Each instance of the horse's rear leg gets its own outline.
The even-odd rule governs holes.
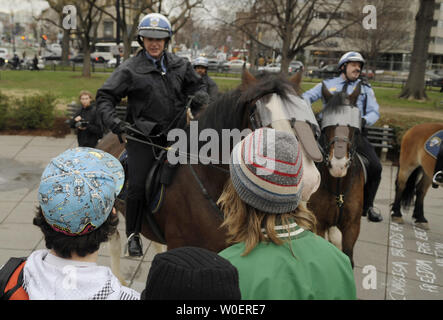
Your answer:
[[[406,187],[407,182],[411,174],[416,168],[406,168],[400,164],[399,170],[397,176],[395,184],[395,197],[394,202],[391,209],[391,217],[392,221],[396,223],[403,224],[404,222],[401,211],[401,201],[403,193]]]
[[[424,175],[420,181],[416,188],[416,199],[414,208],[414,212],[412,217],[416,219],[415,224],[419,227],[425,230],[429,230],[428,220],[424,216],[424,208],[423,210],[424,203],[424,199],[427,192],[432,183],[432,181],[428,176]]]
[[[126,286],[127,285],[122,275],[121,276],[120,263],[121,245],[119,232],[117,230],[110,236],[109,241],[109,249],[111,261],[111,269],[114,275],[118,278],[122,285]]]

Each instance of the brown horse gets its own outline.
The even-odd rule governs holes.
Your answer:
[[[356,153],[356,146],[361,128],[361,114],[355,103],[360,93],[359,85],[349,97],[343,92],[338,92],[332,95],[323,83],[322,91],[327,103],[323,111],[321,125],[322,131],[320,140],[324,153],[324,160],[319,166],[321,177],[321,183],[319,189],[311,197],[308,205],[317,218],[317,233],[332,243],[344,252],[350,259],[353,267],[353,248],[360,232],[360,222],[363,205],[364,175],[362,165]]]
[[[276,75],[264,74],[256,78],[244,70],[242,77],[242,84],[236,89],[221,95],[197,118],[199,131],[209,128],[216,130],[221,136],[224,129],[251,129],[258,127],[270,125],[278,130],[289,130],[296,133],[303,147],[304,185],[308,193],[315,191],[320,183],[320,175],[312,159],[321,160],[321,154],[317,146],[312,129],[318,126],[310,108],[303,99],[296,95],[302,75],[297,74],[289,80]],[[167,187],[162,207],[155,214],[155,219],[163,235],[168,249],[184,246],[192,246],[203,247],[216,252],[226,248],[225,236],[226,230],[219,228],[223,220],[223,215],[214,205],[222,191],[229,176],[229,168],[225,161],[223,164],[204,165],[200,163],[191,165],[181,164],[177,169],[172,183]],[[118,157],[124,149],[124,145],[120,144],[116,136],[112,134],[107,134],[97,147]],[[142,226],[142,234],[147,238],[157,242],[163,242],[154,233],[148,221],[144,219]],[[116,265],[120,252],[119,241],[111,241],[111,255]],[[285,113],[295,110],[303,110],[305,114],[299,114],[296,121]],[[116,201],[116,208],[125,216],[125,204],[121,201]],[[310,127],[306,120],[310,118],[309,111],[312,115],[313,122]],[[228,151],[232,150],[232,143]]]
[[[415,203],[412,217],[415,218],[415,224],[422,229],[429,230],[428,220],[424,217],[423,203],[427,192],[432,183],[432,179],[436,161],[431,155],[427,153],[424,147],[427,140],[435,133],[443,129],[443,123],[424,123],[415,126],[408,130],[404,135],[402,139],[399,166],[396,182],[395,200],[392,206],[392,221],[402,224],[404,223],[401,211],[401,206],[408,207],[411,205],[415,195]]]

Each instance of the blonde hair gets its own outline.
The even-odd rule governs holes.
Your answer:
[[[92,96],[91,92],[90,92],[86,90],[82,90],[81,92],[80,90],[79,98],[78,96],[79,100],[80,100],[82,96],[87,95],[90,97],[91,101],[93,100],[93,96]]]
[[[259,242],[266,241],[270,241],[278,245],[280,245],[284,243],[278,236],[275,230],[276,222],[284,226],[288,226],[293,219],[302,228],[316,233],[316,219],[314,215],[306,206],[306,202],[301,202],[294,211],[282,214],[274,214],[266,213],[254,208],[243,201],[238,195],[230,178],[224,188],[223,192],[217,202],[224,213],[225,219],[220,227],[227,227],[227,240],[228,244],[233,244],[243,242],[245,243],[245,250],[241,256],[249,254]]]

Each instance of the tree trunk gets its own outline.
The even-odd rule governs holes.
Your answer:
[[[83,41],[83,51],[84,55],[83,68],[82,77],[85,77],[90,78],[91,76],[91,65],[90,52],[90,48],[89,41]]]
[[[66,66],[69,65],[69,61],[70,41],[70,29],[63,29],[62,49],[61,63]]]
[[[400,98],[423,100],[427,98],[425,91],[425,75],[426,63],[428,56],[428,51],[430,40],[430,36],[435,7],[435,0],[420,0],[420,5],[419,10],[416,16],[416,24],[412,54],[408,79],[405,86],[400,94]]]

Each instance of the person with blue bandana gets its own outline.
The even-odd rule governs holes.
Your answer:
[[[357,145],[357,152],[361,154],[368,159],[367,172],[368,180],[365,185],[364,192],[364,205],[362,215],[367,216],[370,221],[374,222],[378,222],[382,221],[382,215],[374,210],[374,201],[381,179],[382,166],[374,148],[366,137],[364,128],[371,126],[378,120],[380,116],[378,104],[373,90],[368,83],[360,78],[361,71],[365,63],[364,59],[360,53],[352,51],[344,54],[340,59],[338,64],[339,76],[325,80],[303,94],[303,98],[312,104],[321,98],[325,107],[325,100],[322,94],[322,84],[324,83],[328,90],[333,94],[345,90],[350,95],[359,83],[361,83],[361,92],[357,101],[357,106],[360,110],[362,115],[362,133],[361,138]]]
[[[172,29],[169,20],[163,15],[156,13],[151,13],[142,18],[138,26],[137,41],[143,49],[139,51],[137,55],[127,60],[120,65],[97,92],[96,100],[98,112],[104,125],[117,135],[126,133],[139,140],[146,140],[147,136],[152,142],[158,145],[166,146],[168,130],[186,127],[186,107],[189,96],[193,96],[191,111],[196,112],[202,107],[208,104],[209,98],[201,78],[195,71],[190,62],[167,51],[168,45],[172,36]],[[126,146],[128,157],[128,190],[126,200],[126,232],[128,239],[128,256],[143,256],[140,234],[144,214],[147,207],[145,196],[145,184],[147,176],[159,151],[148,145],[128,139]],[[124,97],[128,97],[128,107],[125,122],[118,118],[115,107]],[[126,132],[129,125],[140,133]]]

